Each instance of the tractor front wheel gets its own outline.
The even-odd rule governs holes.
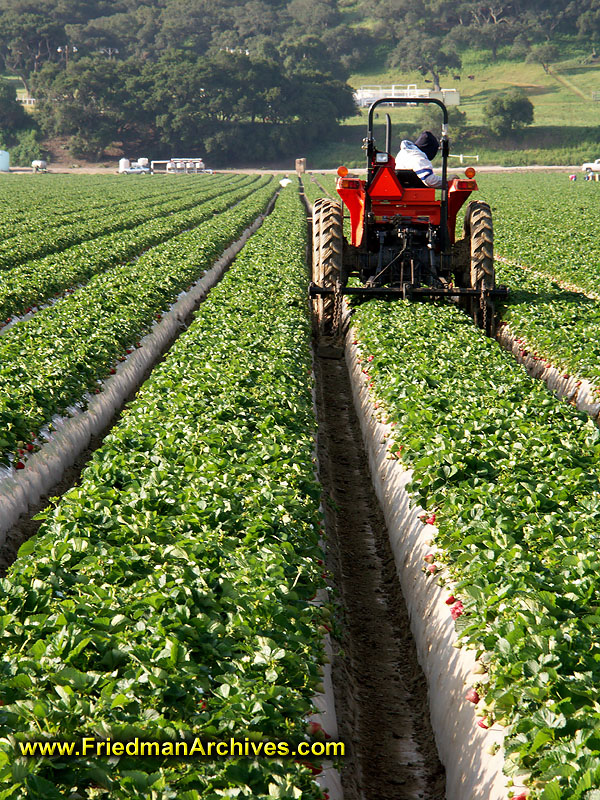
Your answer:
[[[333,289],[339,291],[343,286],[343,218],[341,204],[329,198],[319,198],[313,206],[313,251],[312,280],[319,287]],[[336,338],[341,334],[342,320],[341,293],[315,297],[313,301],[313,328],[317,338],[328,337]]]
[[[471,299],[470,311],[476,324],[483,329],[487,335],[492,336],[494,332],[494,308],[493,301],[484,296],[484,289],[495,289],[495,273],[493,249],[493,230],[491,209],[487,203],[476,201],[470,203],[466,210],[464,226],[465,237],[470,243],[470,280],[471,288],[479,290],[481,294]]]

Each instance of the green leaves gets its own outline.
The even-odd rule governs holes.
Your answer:
[[[552,797],[585,797],[584,789],[598,785],[586,777],[600,770],[600,713],[597,706],[598,652],[596,619],[600,608],[597,545],[600,540],[600,453],[586,417],[552,396],[492,340],[485,338],[462,313],[448,306],[398,302],[393,304],[369,303],[356,307],[353,318],[358,328],[362,352],[374,356],[368,364],[369,379],[390,420],[395,423],[393,451],[402,446],[402,460],[414,470],[410,488],[414,501],[436,512],[437,543],[465,610],[456,624],[463,643],[486,655],[489,671],[485,701],[494,704],[496,717],[510,721],[506,743],[507,771],[528,770]],[[535,789],[532,797],[543,797],[542,789]]]
[[[95,276],[78,291],[9,330],[0,337],[0,426],[15,455],[20,443],[30,441],[32,431],[36,432],[56,414],[63,414],[69,405],[81,399],[85,393],[98,390],[100,379],[106,377],[116,360],[144,334],[148,331],[158,312],[167,309],[180,293],[200,277],[223,251],[254,219],[264,208],[273,192],[272,180],[268,177],[260,180],[254,190],[246,185],[206,205],[203,224],[143,254],[135,261],[120,265]],[[214,217],[215,212],[223,212],[222,217]],[[237,200],[235,210],[229,207]]]
[[[193,736],[258,740],[303,738],[322,659],[321,609],[309,600],[322,584],[318,525],[320,492],[313,473],[313,419],[310,377],[310,329],[304,304],[289,302],[305,295],[305,216],[296,193],[283,193],[275,209],[199,309],[194,323],[176,342],[91,461],[78,485],[48,515],[35,541],[35,559],[28,551],[16,561],[3,585],[3,671],[0,681],[0,735],[14,764],[18,742],[32,735],[45,739],[92,737],[176,741]],[[187,760],[146,756],[108,759],[89,755],[84,758],[27,760],[23,771],[1,779],[14,800],[34,778],[66,798],[79,789],[92,794],[104,786],[114,800],[144,796],[185,797],[301,797],[314,800],[322,796],[309,771],[297,762],[244,758]],[[215,221],[215,227],[234,224],[242,203],[232,215]],[[163,269],[176,272],[180,264],[175,256]]]

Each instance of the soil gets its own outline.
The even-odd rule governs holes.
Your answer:
[[[345,800],[441,800],[445,797],[445,771],[439,760],[429,719],[426,681],[418,663],[407,612],[401,592],[383,516],[373,489],[359,424],[354,409],[348,373],[343,359],[316,358],[315,369],[317,388],[319,474],[324,491],[327,541],[327,565],[333,576],[337,602],[335,657],[332,664],[340,738],[346,742],[347,752],[342,769],[342,780]]]

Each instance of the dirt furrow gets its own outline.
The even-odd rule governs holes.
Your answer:
[[[318,358],[315,367],[317,387],[319,471],[324,490],[327,534],[328,566],[333,575],[336,594],[338,640],[333,668],[339,730],[348,747],[342,773],[345,800],[444,800],[445,772],[439,761],[429,720],[426,682],[418,662],[407,613],[401,593],[383,516],[373,490],[359,425],[354,410],[349,377],[343,360]]]

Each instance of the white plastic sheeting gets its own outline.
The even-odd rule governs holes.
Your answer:
[[[153,328],[141,341],[142,346],[116,367],[116,374],[104,381],[102,393],[90,397],[86,411],[72,409],[74,416],[53,418],[54,432],[44,437],[49,439],[42,448],[27,459],[24,469],[17,471],[13,467],[0,471],[0,543],[5,541],[7,532],[16,522],[20,515],[24,514],[60,481],[66,469],[71,466],[88,445],[92,437],[105,429],[114,415],[123,405],[127,397],[140,386],[147,372],[168,348],[185,326],[184,320],[217,282],[251,235],[256,231],[272,208],[275,196],[267,208],[244,233],[187,292],[183,293]]]
[[[569,374],[565,374],[564,370],[550,364],[545,359],[535,355],[532,350],[506,323],[500,327],[496,337],[502,346],[513,354],[519,363],[523,364],[530,376],[544,381],[550,390],[554,392],[558,398],[564,399],[573,404],[576,408],[589,414],[594,420],[599,421],[600,409],[600,389],[588,381]]]
[[[408,610],[419,661],[427,680],[431,720],[440,759],[445,767],[447,800],[505,800],[508,795],[507,778],[502,774],[504,730],[496,724],[486,730],[479,728],[474,706],[465,697],[468,686],[474,683],[475,651],[455,647],[458,641],[449,607],[445,602],[451,591],[439,585],[438,580],[423,571],[425,555],[434,550],[428,543],[435,531],[433,526],[423,524],[418,515],[424,510],[411,506],[406,487],[412,476],[398,461],[389,458],[392,428],[378,420],[379,412],[375,411],[354,343],[354,330],[349,331],[346,341],[346,359],[351,379],[356,410],[360,421],[375,489],[385,517],[397,571]],[[495,756],[488,752],[492,745],[499,746]],[[522,788],[515,785],[513,790],[517,795]]]

